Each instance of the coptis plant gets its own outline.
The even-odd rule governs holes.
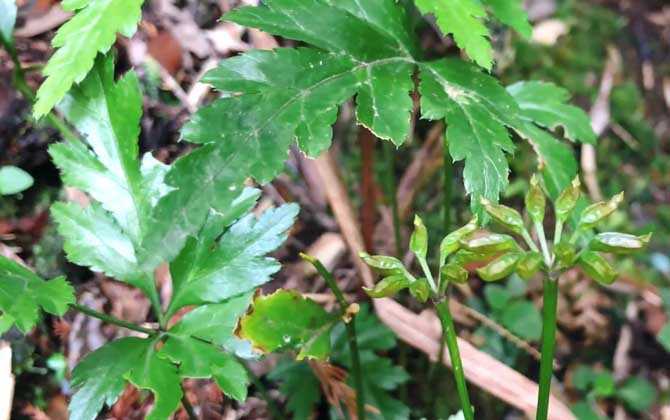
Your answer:
[[[615,232],[607,232],[590,235],[590,231],[602,220],[615,211],[623,200],[623,193],[617,194],[608,201],[598,202],[588,206],[579,212],[580,188],[579,178],[575,178],[569,187],[562,191],[554,203],[555,226],[553,239],[550,243],[546,237],[543,224],[545,214],[546,200],[538,176],[533,176],[525,200],[525,208],[536,235],[534,240],[521,214],[512,208],[482,200],[485,211],[497,224],[523,240],[528,249],[524,250],[514,237],[502,234],[493,234],[467,240],[462,244],[467,250],[479,253],[484,257],[497,254],[494,260],[484,267],[477,270],[479,277],[488,282],[504,278],[516,271],[523,278],[529,278],[537,272],[543,273],[544,278],[543,321],[539,393],[536,420],[545,420],[548,414],[550,389],[555,345],[558,288],[560,274],[575,266],[579,266],[583,272],[600,283],[608,285],[615,281],[618,273],[600,253],[627,254],[642,250],[648,243],[652,235],[637,236]],[[570,236],[564,235],[564,229],[572,224],[574,228]]]
[[[524,80],[503,88],[492,74],[493,50],[486,18],[493,18],[528,38],[532,29],[519,0],[265,0],[257,7],[240,7],[222,18],[300,43],[300,47],[250,51],[224,60],[203,78],[223,95],[196,112],[182,129],[182,138],[199,146],[167,166],[146,153],[140,160],[138,142],[142,98],[137,76],[131,71],[116,81],[111,49],[117,35],[132,36],[142,16],[142,0],[66,0],[60,4],[74,14],[53,37],[54,53],[43,70],[45,80],[35,95],[27,83],[12,35],[17,9],[13,0],[0,0],[0,42],[14,62],[14,85],[33,106],[34,117],[44,117],[68,142],[54,144],[48,149],[66,184],[87,193],[91,204],[55,203],[51,209],[70,261],[140,289],[152,304],[153,316],[139,326],[77,304],[74,290],[63,277],[45,281],[17,262],[0,256],[0,332],[15,325],[25,333],[37,323],[40,309],[60,317],[70,308],[133,331],[137,336],[116,339],[86,356],[73,370],[71,419],[94,419],[105,405],[112,406],[128,382],[155,395],[150,419],[166,418],[178,408],[183,378],[212,378],[229,398],[245,399],[249,376],[241,358],[256,357],[258,351],[298,350],[298,358],[325,358],[329,355],[331,330],[344,319],[357,391],[357,416],[363,418],[366,386],[357,356],[354,311],[328,273],[312,260],[339,300],[340,313],[332,314],[292,290],[253,298],[254,292],[281,267],[265,255],[281,245],[299,210],[295,204],[268,210],[257,218],[251,213],[260,191],[243,187],[250,178],[264,184],[280,174],[292,143],[312,157],[328,149],[339,108],[355,96],[355,121],[398,148],[410,137],[413,118],[446,122],[446,163],[462,161],[465,190],[470,196],[474,220],[445,237],[439,249],[439,266],[434,275],[428,264],[427,229],[417,216],[410,244],[424,275],[416,277],[395,257],[361,256],[385,276],[368,294],[373,297],[391,296],[405,288],[421,302],[432,300],[442,323],[465,419],[474,419],[447,299],[449,284],[467,281],[469,273],[463,266],[471,262],[488,262],[476,272],[485,281],[496,281],[516,272],[525,279],[541,271],[545,276],[544,324],[538,420],[546,418],[555,330],[557,284],[560,273],[576,265],[601,283],[613,282],[617,274],[599,252],[619,253],[641,249],[650,238],[603,232],[584,242],[591,228],[619,205],[622,196],[587,207],[576,220],[573,216],[578,202],[577,164],[570,147],[553,136],[557,127],[570,142],[596,143],[587,114],[569,103],[569,92],[550,83]],[[508,184],[509,158],[516,151],[515,139],[529,142],[542,174],[532,179],[525,205],[536,235],[532,236],[519,212],[495,203]],[[473,63],[455,57],[428,59],[430,52],[422,50],[413,16],[431,15],[443,35],[450,35]],[[545,198],[541,183],[555,202],[556,226],[552,244],[547,242],[543,228]],[[171,300],[161,302],[153,273],[162,264],[169,264],[172,284]],[[522,239],[492,233],[482,236],[477,227],[489,217]],[[390,410],[402,417],[410,415],[394,399]],[[387,342],[368,347],[385,351],[394,345]],[[562,230],[574,224],[574,233],[568,238]],[[414,106],[413,95],[419,98],[420,111]],[[400,237],[396,214],[395,234]]]
[[[64,278],[44,281],[16,262],[0,256],[0,331],[5,331],[14,324],[24,332],[31,330],[38,318],[38,308],[60,317],[70,308],[138,333],[137,337],[119,338],[85,356],[73,370],[72,385],[75,391],[70,404],[71,419],[93,419],[103,407],[114,403],[128,382],[154,393],[154,406],[147,418],[164,420],[177,408],[183,395],[180,383],[184,378],[212,378],[226,395],[237,400],[245,400],[249,379],[242,358],[255,357],[249,345],[233,335],[239,317],[247,310],[256,287],[268,281],[279,268],[277,261],[264,256],[282,243],[298,212],[295,204],[265,211],[258,219],[250,212],[261,192],[250,188],[231,192],[236,196],[224,206],[210,209],[205,221],[194,220],[194,213],[179,205],[178,193],[172,177],[180,175],[181,160],[171,166],[161,164],[148,154],[139,160],[138,141],[141,99],[137,77],[131,72],[115,83],[113,76],[113,60],[100,58],[87,78],[67,95],[61,108],[68,121],[82,134],[85,140],[53,144],[49,150],[66,183],[87,193],[94,200],[86,207],[73,203],[55,203],[51,212],[65,241],[64,247],[70,261],[140,289],[152,304],[156,325],[134,325],[75,303],[74,291]],[[169,302],[161,302],[154,279],[155,255],[168,247],[176,255],[169,265],[172,282],[172,296]],[[174,233],[157,242],[155,234],[161,231]],[[192,223],[190,231],[172,230],[180,225]],[[186,307],[194,308],[183,316],[175,315]],[[172,212],[179,220],[166,217]]]
[[[537,176],[533,176],[525,200],[526,211],[537,239],[532,237],[521,214],[512,208],[482,199],[484,210],[496,223],[521,239],[521,244],[512,235],[478,232],[477,218],[445,237],[440,244],[437,276],[433,276],[427,262],[427,230],[420,218],[415,216],[415,229],[410,240],[410,246],[422,270],[424,277],[417,278],[395,257],[361,255],[365,262],[383,275],[383,279],[366,292],[373,298],[389,297],[406,288],[421,303],[431,298],[441,321],[465,418],[473,420],[474,414],[470,404],[457,345],[453,323],[446,298],[449,284],[467,282],[469,274],[463,265],[474,262],[487,263],[476,271],[480,279],[489,282],[503,279],[515,272],[524,279],[529,279],[540,271],[544,276],[543,331],[538,406],[536,419],[545,420],[547,416],[555,340],[558,285],[560,274],[577,265],[589,276],[603,284],[611,284],[617,277],[616,271],[600,253],[625,254],[641,250],[648,244],[652,234],[637,236],[615,232],[598,233],[580,247],[580,240],[603,219],[612,213],[623,200],[623,192],[608,201],[595,203],[583,209],[575,221],[575,228],[568,239],[563,233],[564,229],[573,220],[580,197],[580,185],[578,177],[559,195],[554,204],[555,226],[553,242],[548,243],[544,230],[546,199]]]

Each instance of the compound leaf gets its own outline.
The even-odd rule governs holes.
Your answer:
[[[256,348],[263,352],[269,352],[292,349],[299,350],[298,359],[307,358],[323,359],[327,357],[330,351],[330,331],[337,318],[327,313],[320,305],[291,290],[280,290],[270,295],[257,297],[252,304],[251,312],[244,316],[240,321],[238,334],[241,338],[250,340]]]
[[[37,93],[37,101],[34,106],[34,116],[39,118],[47,114],[57,104],[61,101],[73,84],[81,82],[94,65],[95,58],[98,52],[105,54],[115,42],[117,32],[127,37],[133,36],[141,16],[142,0],[71,0],[62,3],[66,10],[76,12],[75,16],[61,27],[51,43],[56,50],[42,72],[46,78]]]
[[[63,276],[49,281],[44,281],[27,268],[16,262],[0,255],[0,333],[5,331],[14,323],[22,332],[26,333],[33,328],[38,319],[40,308],[46,312],[59,316],[63,315],[67,310],[69,305],[75,302],[74,291]]]
[[[168,309],[168,317],[183,306],[197,304],[219,302],[236,295],[250,291],[269,280],[270,276],[279,270],[280,266],[275,260],[264,255],[274,250],[285,240],[287,231],[292,225],[299,209],[298,205],[293,204],[266,211],[257,219],[253,214],[249,214],[237,221],[222,235],[221,216],[211,215],[197,239],[191,239],[171,266],[173,282],[173,298]]]

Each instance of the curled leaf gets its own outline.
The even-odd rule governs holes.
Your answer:
[[[481,203],[484,207],[487,213],[497,222],[514,233],[521,235],[525,231],[524,222],[519,212],[512,208],[499,204],[495,204],[484,198],[482,198]]]
[[[558,220],[565,222],[568,218],[575,207],[580,196],[581,192],[580,188],[581,184],[578,176],[576,176],[568,187],[561,192],[555,202],[555,213]]]
[[[652,235],[651,233],[641,236],[637,236],[629,234],[614,232],[606,232],[604,233],[600,233],[591,240],[590,249],[595,251],[599,251],[617,254],[625,254],[634,252],[642,249],[648,245]]]
[[[372,256],[366,253],[360,253],[359,255],[364,262],[370,266],[385,273],[394,274],[404,271],[404,266],[402,262],[395,257],[379,255]]]
[[[537,174],[534,174],[531,178],[530,183],[530,187],[525,197],[525,203],[526,209],[530,217],[534,222],[539,223],[543,221],[545,213],[546,201],[545,195],[541,188]]]
[[[612,197],[608,202],[602,201],[591,205],[584,209],[579,220],[578,227],[584,229],[593,227],[600,221],[615,211],[624,198],[624,193],[622,192]]]
[[[461,266],[455,263],[451,263],[446,265],[441,268],[441,277],[443,285],[443,288],[446,288],[447,283],[451,282],[460,284],[467,282],[469,273]]]
[[[457,251],[460,247],[460,241],[478,228],[478,219],[476,215],[475,217],[462,227],[448,234],[442,241],[440,245],[440,266],[443,266],[448,256]]]
[[[415,214],[414,223],[415,228],[411,236],[410,241],[410,250],[420,259],[425,259],[427,254],[428,241],[427,238],[427,230],[423,222],[419,216]]]
[[[574,265],[577,252],[577,250],[575,246],[566,241],[562,241],[554,247],[554,253],[559,263],[559,267],[565,268],[566,267],[570,267]]]
[[[427,301],[430,295],[430,286],[425,278],[420,278],[410,284],[409,289],[412,296],[416,298],[419,302],[423,303]]]
[[[511,236],[502,234],[491,233],[484,236],[468,239],[461,240],[461,246],[470,251],[481,254],[488,254],[502,252],[511,250],[517,247],[515,240]]]
[[[610,264],[598,253],[591,251],[586,251],[579,257],[579,265],[587,275],[600,283],[608,285],[613,283],[617,279],[618,274]]]
[[[496,281],[505,278],[514,272],[522,254],[516,252],[512,252],[503,255],[497,258],[482,268],[477,269],[477,273],[482,280],[489,281]]]
[[[455,253],[449,265],[453,264],[455,265],[464,266],[471,263],[479,263],[489,261],[495,256],[490,253],[486,253],[473,251],[466,249],[461,249]]]
[[[391,297],[400,291],[410,286],[410,280],[405,276],[401,274],[397,274],[386,277],[376,284],[375,284],[374,288],[363,288],[364,290],[370,297],[375,298]]]
[[[530,279],[533,276],[539,271],[542,265],[543,261],[542,255],[538,252],[530,251],[523,254],[517,264],[516,269],[517,274],[523,279],[526,280]]]

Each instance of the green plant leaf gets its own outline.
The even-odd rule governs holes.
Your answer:
[[[528,20],[528,16],[523,8],[523,0],[483,0],[483,3],[490,8],[498,20],[514,29],[525,38],[530,38],[532,34],[532,27]]]
[[[293,291],[287,290],[279,290],[271,295],[257,297],[252,304],[251,312],[244,316],[240,321],[238,334],[241,338],[250,340],[256,348],[263,352],[292,349],[299,350],[298,359],[309,358],[324,359],[330,353],[330,330],[336,321],[335,317],[327,313],[321,306]]]
[[[566,137],[572,141],[578,141],[590,144],[595,144],[596,136],[592,129],[589,117],[582,109],[567,103],[571,97],[568,91],[551,83],[533,81],[531,82],[519,82],[509,86],[508,90],[518,102],[521,108],[524,119],[531,121],[540,126],[553,130],[559,127],[563,128]]]
[[[596,252],[590,251],[586,251],[581,254],[578,261],[579,266],[581,267],[588,276],[597,281],[606,285],[612,284],[618,276],[618,274],[605,258]]]
[[[493,64],[493,50],[489,37],[489,31],[483,21],[486,17],[486,11],[482,3],[476,0],[455,0],[448,2],[440,0],[415,0],[415,4],[423,14],[433,14],[444,35],[452,34],[457,45],[464,50],[473,61],[485,69],[490,70]]]
[[[154,407],[146,419],[165,419],[177,408],[182,394],[176,366],[163,359],[159,358],[154,348],[155,340],[127,337],[109,343],[89,354],[74,368],[72,376],[72,385],[75,391],[69,406],[71,420],[87,420],[95,418],[104,405],[110,406],[114,404],[122,392],[128,380],[138,387],[144,389],[150,389],[155,395]]]
[[[82,134],[86,144],[76,141],[51,145],[49,152],[61,172],[64,183],[85,191],[111,213],[118,224],[134,243],[138,243],[146,230],[151,205],[147,192],[147,183],[143,176],[140,166],[138,143],[139,123],[142,111],[142,99],[137,77],[132,71],[115,83],[114,76],[114,59],[100,57],[87,78],[65,97],[60,108],[68,121]]]
[[[543,82],[519,82],[509,86],[507,90],[519,104],[522,123],[515,128],[518,134],[529,142],[538,156],[539,162],[538,166],[542,174],[550,197],[555,199],[561,191],[568,187],[577,174],[577,164],[572,149],[558,140],[540,127],[552,129],[562,126],[567,137],[574,141],[578,140],[587,143],[595,143],[596,137],[590,125],[589,117],[580,108],[567,104],[570,94],[565,90],[552,84]]]
[[[213,378],[225,394],[232,398],[242,401],[246,398],[249,380],[246,369],[236,358],[233,353],[240,349],[240,341],[234,335],[234,329],[240,316],[246,311],[251,299],[251,294],[246,294],[223,303],[200,306],[187,314],[168,331],[168,338],[160,352],[161,356],[166,357],[179,366],[178,371],[180,378]]]
[[[539,312],[532,302],[524,301],[516,301],[505,308],[502,314],[502,324],[516,335],[527,340],[537,340],[540,338],[542,329],[542,318]]]
[[[495,79],[483,73],[476,67],[462,61],[453,59],[444,59],[435,62],[420,64],[421,82],[420,86],[422,118],[436,120],[444,118],[448,124],[446,134],[450,154],[455,161],[465,160],[464,176],[466,192],[471,195],[472,207],[476,214],[480,213],[480,200],[482,196],[496,203],[500,193],[507,186],[509,169],[505,153],[513,153],[515,149],[506,128],[518,126],[521,122],[518,117],[519,108],[515,101]]]
[[[73,84],[81,82],[92,68],[97,54],[105,54],[116,40],[117,31],[126,37],[132,36],[141,17],[142,0],[72,0],[63,2],[63,8],[76,13],[68,22],[61,26],[51,43],[56,50],[42,72],[46,78],[37,92],[37,99],[33,111],[35,118],[39,118],[45,115],[61,101]]]
[[[293,224],[299,210],[297,204],[292,204],[265,211],[258,219],[252,214],[244,216],[223,233],[226,221],[224,215],[212,213],[197,238],[191,238],[180,254],[171,264],[171,271],[173,282],[173,296],[166,315],[171,316],[179,309],[187,305],[219,302],[239,294],[249,292],[269,280],[271,275],[278,271],[280,267],[277,261],[265,256],[284,242],[288,230]]]
[[[75,303],[74,289],[62,276],[49,281],[43,280],[27,268],[18,263],[0,255],[0,333],[5,331],[14,324],[25,334],[34,327],[38,319],[40,308],[46,312],[61,317],[67,310],[70,304]]]
[[[654,386],[646,379],[640,376],[636,376],[629,379],[622,385],[618,387],[616,394],[633,411],[640,413],[648,412],[657,399],[658,392]]]
[[[225,18],[240,24],[255,27],[271,33],[306,42],[320,48],[278,49],[274,51],[254,51],[225,61],[204,79],[223,92],[242,94],[220,100],[198,112],[182,132],[189,141],[201,143],[216,141],[236,143],[237,149],[245,150],[254,158],[258,152],[264,156],[263,163],[252,165],[249,173],[260,180],[270,179],[281,169],[289,146],[296,138],[302,150],[315,156],[328,147],[332,135],[330,127],[336,118],[339,105],[357,93],[357,114],[359,122],[372,130],[376,136],[401,144],[409,134],[409,119],[413,104],[409,94],[412,90],[413,56],[417,50],[416,42],[403,8],[388,0],[374,0],[369,2],[316,0],[300,1],[285,1],[271,0],[258,7],[243,7],[228,13]]]
[[[501,310],[507,307],[508,303],[512,298],[512,296],[506,288],[501,285],[497,284],[489,284],[484,287],[484,296],[489,305],[495,310]]]
[[[489,263],[485,266],[477,269],[477,273],[480,278],[485,281],[496,281],[507,277],[515,271],[517,264],[521,258],[522,254],[518,252],[510,252],[500,256]]]
[[[426,227],[421,219],[418,215],[415,215],[414,222],[414,230],[410,238],[410,250],[416,255],[418,259],[425,259],[427,254],[428,242],[428,235]]]
[[[268,374],[268,378],[279,383],[279,391],[287,398],[286,405],[287,410],[294,416],[290,417],[299,420],[306,420],[311,419],[315,407],[321,399],[321,389],[320,382],[314,374],[309,365],[305,362],[298,362],[288,359],[284,359]]]
[[[73,203],[54,203],[51,208],[51,214],[57,224],[59,233],[65,238],[64,247],[67,256],[70,261],[76,264],[89,267],[94,271],[103,273],[120,280],[124,280],[145,290],[147,286],[142,280],[142,276],[137,270],[137,260],[132,242],[121,230],[109,214],[95,202],[85,208]]]
[[[647,246],[651,238],[651,233],[640,236],[616,232],[605,232],[599,233],[591,240],[589,246],[591,250],[617,254],[627,254],[642,250]]]
[[[13,43],[13,32],[16,20],[17,8],[15,0],[0,0],[0,37],[4,38],[5,42]]]
[[[15,166],[4,166],[0,168],[0,195],[10,195],[19,193],[29,188],[33,185],[34,181],[31,175],[25,171]]]

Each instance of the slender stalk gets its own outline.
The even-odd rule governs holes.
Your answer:
[[[556,245],[560,243],[563,231],[563,222],[559,219],[557,219],[555,223],[554,239],[553,241],[554,245]]]
[[[148,297],[155,315],[162,331],[167,329],[167,320],[164,313],[163,313],[159,295],[154,284],[150,291],[150,294],[146,296]]]
[[[383,174],[383,180],[386,192],[387,198],[391,204],[393,224],[394,237],[396,257],[401,258],[402,256],[400,222],[397,197],[397,186],[395,176],[395,156],[393,148],[393,144],[389,141],[383,141],[383,149],[385,164]]]
[[[238,357],[237,359],[239,363],[243,365],[247,372],[248,377],[249,377],[256,388],[266,402],[268,410],[270,415],[270,419],[281,419],[286,418],[282,414],[279,408],[271,397],[267,389],[260,379],[250,368],[244,360]]]
[[[351,356],[352,372],[356,391],[357,415],[359,420],[365,420],[365,397],[362,379],[362,373],[360,363],[360,359],[355,324],[354,318],[345,324],[348,337],[348,343]],[[349,305],[333,276],[318,259],[303,253],[299,255],[306,261],[312,264],[319,273],[324,279],[331,290],[334,294],[340,306],[343,316]]]
[[[437,312],[442,325],[444,337],[449,353],[454,377],[463,413],[466,420],[474,420],[474,415],[472,406],[470,402],[466,382],[462,363],[458,347],[455,329],[449,307],[448,300],[444,299],[435,303]]]
[[[35,94],[26,81],[24,72],[16,50],[13,44],[0,35],[0,43],[10,56],[14,65],[13,78],[13,86],[31,103],[35,103]],[[49,112],[45,117],[47,122],[53,127],[60,132],[64,139],[69,141],[76,140],[78,136],[67,126],[68,125],[53,113],[53,112]]]
[[[547,242],[544,230],[542,223],[537,223],[537,221],[534,225],[536,230],[544,259],[547,266],[550,267],[552,263],[552,258],[549,251]]]
[[[527,230],[524,229],[522,233],[522,237],[526,243],[532,251],[538,252],[539,250],[536,244],[535,244]]]
[[[550,392],[555,345],[558,286],[558,279],[553,276],[549,276],[544,282],[543,299],[543,321],[540,371],[540,379],[537,409],[536,420],[546,420],[548,415]]]
[[[87,315],[101,320],[107,323],[115,325],[131,330],[147,334],[153,336],[157,334],[156,330],[145,328],[133,323],[122,320],[112,316],[97,311],[91,308],[75,303],[69,305],[71,308]]]
[[[184,408],[189,418],[189,420],[198,420],[198,418],[195,412],[193,407],[188,399],[185,391],[182,385],[183,394],[181,400],[182,405]]]
[[[443,225],[445,233],[451,232],[451,217],[452,195],[453,171],[453,165],[451,157],[448,150],[448,145],[446,137],[443,143]]]

